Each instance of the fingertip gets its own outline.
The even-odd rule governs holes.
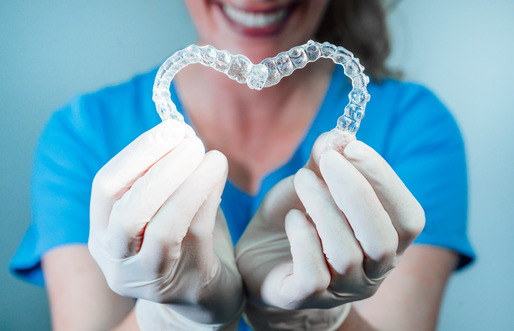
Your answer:
[[[206,153],[207,156],[208,154],[210,158],[212,158],[222,166],[224,167],[228,166],[228,161],[225,155],[221,152],[217,150],[211,150]]]
[[[169,141],[170,139],[175,140],[180,140],[184,139],[185,135],[185,124],[181,122],[174,119],[167,119],[157,125],[153,130],[157,131],[156,132],[156,138],[165,141]]]
[[[291,246],[294,247],[305,245],[309,245],[315,236],[317,239],[317,233],[315,228],[313,224],[307,219],[307,215],[303,212],[297,209],[292,209],[286,214],[284,222],[286,234]]]
[[[313,242],[319,244],[319,240],[318,233],[316,227],[305,212],[297,209],[292,209],[286,214],[285,221],[285,226],[286,234],[290,241],[291,245],[309,245],[313,243]]]
[[[185,133],[185,137],[197,137],[197,135],[194,129],[189,125],[185,123],[182,123],[182,124],[184,128]]]
[[[352,160],[361,160],[368,156],[372,153],[373,150],[369,146],[362,142],[357,140],[350,142],[346,147],[343,152],[344,156]]]
[[[292,233],[294,230],[305,226],[307,222],[306,222],[304,213],[299,210],[295,209],[291,209],[286,215],[285,220],[285,228],[287,233]]]
[[[225,178],[226,179],[228,175],[228,161],[226,156],[221,152],[217,150],[212,150],[207,152],[204,158],[207,162],[211,162],[212,164],[213,169],[219,172],[221,176]]]
[[[294,186],[297,193],[300,198],[304,197],[311,194],[313,192],[318,192],[320,187],[319,183],[320,179],[311,169],[302,168],[295,174],[294,179]]]
[[[363,142],[355,141],[348,145],[344,152],[344,157],[361,173],[368,179],[368,181],[374,182],[374,180],[380,180],[380,178],[384,179],[390,177],[391,175],[396,176],[393,170],[384,158],[372,148]]]
[[[206,154],[205,153],[205,147],[202,141],[196,136],[189,136],[191,137],[186,137],[185,140],[191,142],[192,147],[195,153],[199,153],[202,155]]]
[[[318,137],[315,142],[312,149],[312,156],[315,162],[318,162],[320,157],[322,153],[327,147],[327,141],[329,134],[329,132],[325,132]]]
[[[296,185],[310,179],[314,176],[316,176],[312,170],[306,168],[302,168],[298,170],[294,177],[294,184]]]
[[[327,150],[321,155],[320,160],[320,170],[323,175],[327,169],[338,168],[339,168],[338,164],[340,164],[344,159],[344,157],[337,151],[332,149],[328,149],[330,150]]]

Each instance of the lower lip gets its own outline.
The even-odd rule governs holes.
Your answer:
[[[241,34],[245,36],[254,37],[266,37],[273,36],[279,33],[283,30],[296,7],[296,5],[291,5],[287,8],[287,12],[285,17],[278,22],[265,27],[261,27],[257,28],[253,27],[248,27],[240,24],[231,19],[225,12],[220,5],[219,8],[223,14],[225,18],[234,29]]]

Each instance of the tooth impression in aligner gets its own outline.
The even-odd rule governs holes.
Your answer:
[[[342,116],[338,119],[336,128],[350,133],[355,134],[364,115],[366,103],[371,99],[366,89],[369,79],[364,73],[364,68],[353,54],[344,48],[335,46],[327,42],[319,43],[311,40],[306,44],[294,47],[290,50],[279,54],[273,58],[264,59],[260,64],[253,64],[245,55],[233,55],[225,50],[218,50],[211,45],[203,46],[191,45],[184,49],[176,52],[165,61],[157,73],[153,89],[153,100],[156,105],[157,111],[162,120],[172,118],[184,122],[183,116],[177,110],[175,104],[171,101],[169,89],[172,80],[178,71],[190,64],[199,63],[224,73],[230,78],[242,84],[246,84],[252,89],[258,90],[278,84],[281,79],[292,74],[294,70],[305,67],[309,62],[314,62],[321,58],[328,58],[343,66],[345,75],[351,79],[353,88],[349,94],[349,103],[345,108]]]

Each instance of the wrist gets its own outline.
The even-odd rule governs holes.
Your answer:
[[[309,309],[289,310],[273,307],[256,305],[248,302],[244,315],[249,325],[256,331],[263,330],[304,330],[335,331],[341,326],[347,317],[351,309],[351,304],[349,303],[331,308],[325,309]]]
[[[237,330],[240,319],[245,309],[245,299],[241,304],[239,310],[229,320],[217,323],[203,323],[193,320],[195,314],[188,314],[187,318],[184,314],[178,313],[177,309],[173,309],[173,305],[169,304],[162,304],[142,299],[138,299],[135,308],[136,318],[138,325],[142,331],[151,330],[168,330],[187,331],[191,330],[206,331],[233,331]],[[205,316],[198,316],[198,319],[205,320]],[[187,307],[179,310],[188,311]]]

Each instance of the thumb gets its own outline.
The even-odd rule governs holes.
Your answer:
[[[343,151],[350,142],[356,140],[355,136],[346,131],[344,131],[337,129],[332,129],[331,131],[323,133],[318,137],[313,146],[310,157],[305,167],[311,170],[320,178],[322,178],[319,168],[319,161],[322,154],[327,150],[331,149],[343,154]]]

